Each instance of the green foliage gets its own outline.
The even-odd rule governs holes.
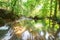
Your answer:
[[[52,20],[52,18],[49,19],[49,18],[46,17],[50,17],[50,15],[52,15],[53,16],[55,11],[54,11],[55,10],[55,4],[56,4],[56,1],[54,0],[52,1],[52,4],[50,3],[51,2],[51,0],[28,0],[26,2],[24,2],[22,0],[11,0],[7,2],[4,2],[2,0],[0,1],[0,7],[2,7],[3,8],[3,6],[6,7],[7,9],[9,8],[11,12],[11,11],[14,12],[14,14],[20,16],[22,15],[27,17],[31,17],[34,18],[36,16],[40,18],[45,18],[43,20],[41,19],[41,20],[37,20],[37,22],[34,21],[35,19],[34,20],[26,20],[26,19],[25,20],[20,20],[21,25],[22,25],[26,27],[29,29],[29,28],[32,28],[32,29],[36,27],[34,27],[34,24],[36,24],[36,23],[42,23],[44,27],[39,29],[45,30],[44,29],[48,31],[48,30],[51,30],[53,28],[56,31],[59,28],[58,25],[56,25],[57,21],[55,20],[54,19]],[[58,9],[56,10],[57,11],[57,17],[59,20],[60,21],[60,14],[59,15],[60,11]],[[56,22],[54,27],[52,25],[54,22],[53,21],[55,21]],[[51,14],[50,14],[50,11],[52,11]],[[50,10],[52,8],[52,10]],[[37,30],[39,30],[38,28]],[[4,0],[5,1],[5,0]],[[58,7],[57,7],[58,8]],[[47,18],[47,19],[46,19]],[[50,21],[49,20],[50,20]],[[50,23],[50,24],[49,24]]]

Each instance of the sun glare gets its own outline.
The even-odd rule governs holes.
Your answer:
[[[42,3],[41,5],[36,6],[36,10],[38,11],[38,10],[42,9],[42,5],[43,7]]]
[[[23,3],[27,2],[27,0],[22,0]]]
[[[44,26],[42,25],[44,24],[38,23],[34,25],[36,28],[40,28]]]
[[[44,4],[39,4],[41,5],[37,5],[34,10],[33,10],[31,15],[33,16],[34,15],[40,11],[42,9],[43,5]]]

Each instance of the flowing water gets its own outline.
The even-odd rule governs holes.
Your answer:
[[[0,31],[2,31],[3,30],[4,33],[2,33],[4,35],[0,36],[0,40],[8,40],[11,39],[12,36],[13,36],[13,30],[11,28],[9,28],[10,27],[5,25],[4,26],[0,27]],[[28,30],[27,30],[22,34],[22,40],[26,40],[30,38],[30,36],[32,36],[32,34],[31,33],[30,34]],[[48,36],[50,35],[48,33],[47,31],[45,37],[46,37],[46,40],[48,40]],[[44,35],[44,32],[42,31],[40,32],[40,34],[42,36]],[[34,40],[34,37],[31,40]],[[1,33],[1,32],[0,33]],[[5,33],[5,34],[4,34]],[[0,34],[1,35],[1,34]],[[60,34],[59,35],[60,35]]]
[[[1,27],[0,28],[0,40],[7,40],[11,39],[11,38],[13,35],[13,30],[10,28],[8,28],[10,27],[5,25]],[[28,30],[26,30],[22,35],[22,40],[27,40],[27,39],[31,37],[29,36],[32,36],[31,32],[30,34]],[[48,40],[49,34],[47,31],[45,36],[46,40]],[[43,37],[44,36],[44,32],[42,31],[41,30],[40,35]],[[60,33],[58,35],[60,40]],[[4,32],[1,33],[2,30]],[[33,39],[30,40],[34,40],[34,36]],[[52,37],[51,40],[53,40]]]
[[[11,40],[15,40],[15,37],[13,33],[13,29],[9,26],[8,27],[6,23],[4,26],[0,27],[0,40]],[[27,30],[23,32],[21,36],[22,36],[21,39],[21,40],[26,40],[30,39],[31,40],[35,40],[33,35]],[[39,34],[41,38],[44,38],[41,40],[49,40],[49,33],[48,32],[44,33],[43,31],[40,31]],[[60,33],[58,33],[58,39],[56,40],[60,40]],[[50,38],[50,40],[54,40],[51,38],[54,38],[53,34]],[[14,38],[12,39],[11,38],[14,36]],[[19,40],[20,40],[20,39],[16,39]],[[36,39],[39,40],[41,39]],[[25,17],[21,17],[23,18]],[[25,19],[21,19],[23,20]],[[45,38],[44,36],[45,34]]]

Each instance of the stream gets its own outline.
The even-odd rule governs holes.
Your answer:
[[[16,38],[12,39],[10,39],[14,36],[15,37],[13,33],[13,29],[9,26],[6,24],[5,25],[0,27],[0,40],[16,40]],[[29,40],[34,40],[34,36],[32,36],[32,34],[27,30],[22,33],[22,37],[21,40],[26,40],[31,39]],[[43,40],[53,40],[54,36],[53,35],[49,37],[49,33],[47,32],[45,33],[42,31],[40,31],[39,34],[41,38],[44,38],[44,34],[45,34],[45,39]],[[60,40],[60,33],[59,31],[57,40]],[[39,40],[41,39],[36,39]],[[25,17],[21,17],[23,18]],[[21,19],[23,20],[25,19]],[[18,40],[20,40],[19,38]]]
[[[10,27],[9,29],[9,26],[3,25],[5,26],[0,27],[0,31],[3,31],[2,33],[0,32],[0,40],[7,40],[11,39],[11,38],[13,35],[13,31]],[[32,36],[31,32],[30,34],[28,30],[26,30],[22,35],[22,40],[27,40],[27,39],[31,37],[29,36]],[[45,36],[46,40],[48,40],[49,35],[47,31]],[[40,33],[40,34],[43,38],[44,33],[42,30]],[[60,40],[60,33],[58,34],[59,38],[58,39]],[[50,39],[52,40],[54,39],[51,39],[55,37],[52,36],[52,38],[50,36]],[[33,38],[32,40],[34,40]]]

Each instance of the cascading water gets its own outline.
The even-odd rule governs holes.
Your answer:
[[[0,37],[0,39],[1,40],[12,40],[10,39],[14,36],[13,31],[14,30],[10,27],[6,25],[5,25],[1,27],[0,28],[0,36],[1,36],[1,30],[2,30],[7,33],[4,34],[4,36],[2,33],[3,37]],[[34,40],[34,37],[28,30],[24,31],[22,34],[22,38],[20,39],[25,40],[32,38],[31,37],[32,35],[33,38],[30,40]],[[16,22],[19,22],[19,20],[23,20],[27,19],[28,20],[33,20],[28,18],[23,17]],[[48,40],[49,36],[49,33],[47,31],[45,35],[46,36],[45,39]],[[44,37],[44,32],[42,31],[41,30],[39,35],[43,37]],[[6,31],[7,31],[8,32],[6,32]],[[59,35],[60,35],[60,34],[59,33]],[[15,39],[14,38],[14,40],[15,40]],[[52,39],[51,38],[51,40],[52,40]]]
[[[13,30],[10,28],[9,30],[5,35],[2,40],[9,40],[13,35],[12,36]]]

